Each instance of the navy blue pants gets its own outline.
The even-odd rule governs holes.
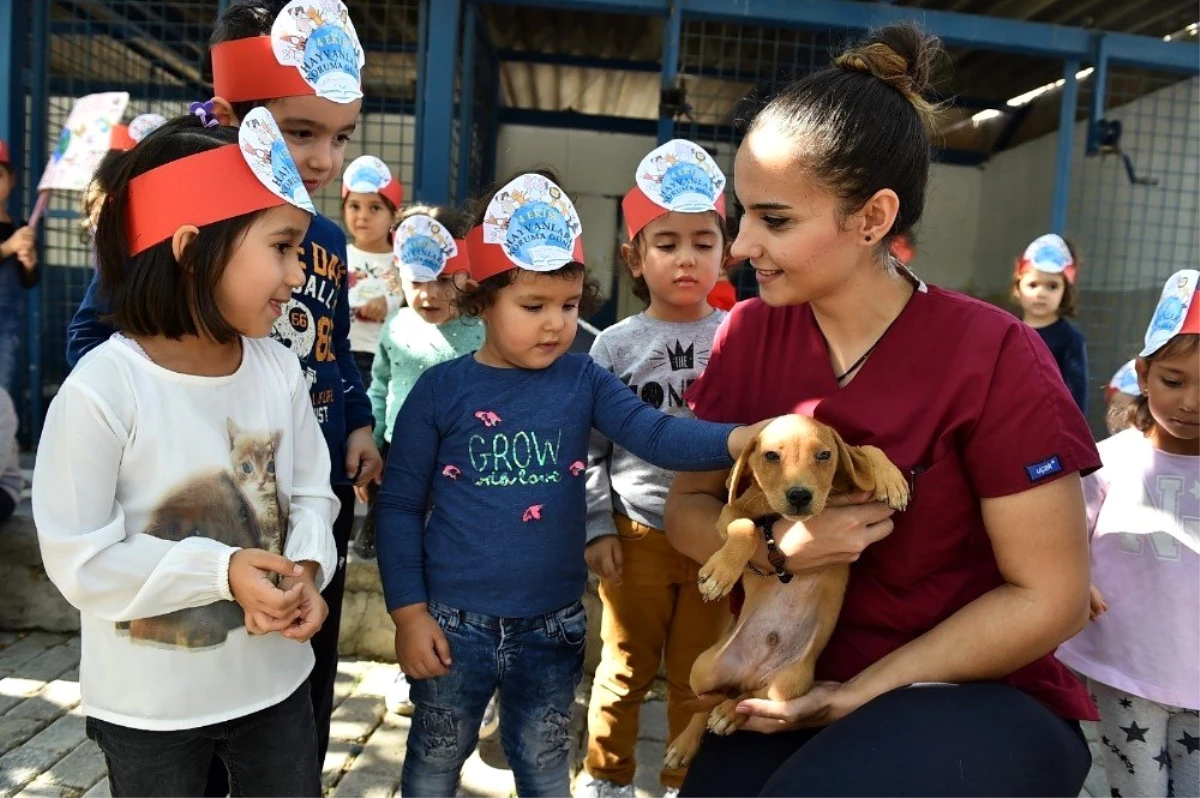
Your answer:
[[[909,687],[885,693],[829,727],[769,735],[741,731],[725,738],[707,734],[681,788],[681,796],[1071,796],[1078,796],[1091,765],[1091,755],[1077,722],[1060,719],[1024,692],[998,683],[974,683],[959,685]]]

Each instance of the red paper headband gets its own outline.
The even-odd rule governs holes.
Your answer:
[[[110,149],[114,150],[127,151],[133,148],[137,143],[131,136],[127,125],[121,124],[113,127],[110,136]]]
[[[471,271],[468,240],[464,239],[454,239],[457,251],[455,255],[447,260],[442,270],[441,274],[448,275],[463,273],[470,275]]]
[[[273,51],[271,37],[264,35],[222,42],[211,48],[214,94],[231,103],[317,94],[315,88],[307,83],[295,67],[282,65]]]
[[[399,208],[403,205],[403,186],[393,177],[389,183],[381,188],[371,192],[362,192],[365,193],[377,193],[390,201],[394,207]],[[342,198],[344,199],[351,193],[351,189],[343,183],[342,192]]]
[[[247,165],[239,144],[229,144],[171,162],[142,174],[129,182],[126,232],[132,257],[161,242],[171,238],[177,229],[186,225],[201,227],[217,222],[284,204],[285,200],[265,187]]]
[[[663,215],[671,212],[671,210],[651,200],[636,184],[625,196],[622,201],[622,212],[627,228],[628,238],[632,241],[636,236],[647,224]],[[726,219],[725,200],[723,192],[714,200],[715,210],[722,220]]]
[[[470,275],[475,281],[480,282],[497,274],[520,267],[511,260],[500,244],[489,244],[483,240],[483,225],[481,224],[470,230],[466,238]],[[574,261],[584,263],[584,254],[581,236],[574,243],[572,255]]]

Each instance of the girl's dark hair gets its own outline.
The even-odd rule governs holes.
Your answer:
[[[845,217],[857,211],[878,191],[891,188],[899,198],[899,211],[890,231],[878,244],[885,253],[890,238],[910,230],[921,219],[931,155],[930,132],[936,108],[921,95],[931,88],[942,51],[940,41],[910,23],[888,25],[870,34],[865,40],[837,56],[830,67],[802,78],[771,100],[751,122],[747,134],[764,127],[774,127],[791,139],[804,167],[842,200],[840,211]]]
[[[188,156],[237,143],[238,129],[224,126],[205,128],[197,116],[186,115],[167,122],[127,152],[115,154],[108,185],[108,194],[99,217],[95,239],[101,290],[110,304],[112,324],[125,333],[148,336],[161,335],[172,339],[203,334],[223,344],[235,339],[239,333],[225,320],[216,304],[215,289],[235,248],[261,211],[205,225],[176,261],[170,239],[160,242],[134,256],[129,256],[129,241],[126,231],[129,184],[134,178],[156,168]]]
[[[646,242],[643,227],[629,243],[631,254],[630,259],[624,259],[626,268],[631,268],[642,259]],[[725,262],[732,240],[726,220],[721,218],[719,214],[712,212],[722,240],[722,271],[724,268]],[[648,304],[651,300],[651,294],[644,276],[633,276],[631,272],[632,291],[637,298]]]
[[[456,303],[461,315],[476,318],[493,305],[499,292],[514,283],[520,270],[514,268],[499,273],[476,283],[471,283],[461,288]],[[579,308],[580,317],[586,318],[596,311],[603,303],[599,285],[586,277],[586,264],[574,260],[556,270],[539,273],[566,280],[573,280],[583,275],[583,292]],[[516,172],[494,184],[485,195],[471,203],[468,215],[470,222],[468,229],[483,223],[487,207],[500,188],[523,174],[539,174],[562,187],[556,174],[549,166]]]
[[[1195,357],[1200,348],[1200,335],[1192,334],[1181,334],[1173,337],[1159,350],[1148,357],[1138,359],[1139,364],[1145,364],[1147,374],[1151,363],[1159,359],[1186,356]],[[1149,408],[1148,394],[1143,390],[1127,411],[1125,422],[1127,426],[1132,426],[1144,433],[1149,433],[1155,423]]]
[[[1074,318],[1077,313],[1077,304],[1078,290],[1075,284],[1063,277],[1064,288],[1062,298],[1057,312],[1059,317]],[[1063,240],[1067,247],[1075,266],[1077,275],[1082,269],[1082,262],[1077,250],[1071,241],[1065,238]],[[1019,273],[1014,273],[1010,294],[1016,295],[1020,281],[1023,275]]]
[[[270,34],[275,18],[291,0],[241,0],[228,6],[218,18],[209,40],[209,50],[205,57],[206,78],[212,81],[211,52],[212,47],[224,42],[256,37]],[[243,119],[254,108],[265,104],[272,98],[231,103],[231,108],[238,120]]]
[[[470,227],[468,216],[463,212],[449,206],[420,204],[415,203],[405,207],[397,219],[398,223],[413,216],[422,215],[432,217],[442,224],[455,239],[464,239]]]

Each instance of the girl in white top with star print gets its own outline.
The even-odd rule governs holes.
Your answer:
[[[80,681],[88,734],[104,752],[112,795],[202,795],[214,752],[227,766],[233,795],[320,796],[315,727],[307,680],[315,659],[308,643],[328,614],[320,592],[337,564],[331,526],[339,505],[329,485],[329,458],[295,354],[266,337],[303,275],[297,253],[314,210],[273,118],[265,108],[255,108],[237,129],[191,115],[168,122],[120,159],[96,233],[101,284],[119,332],[81,359],[50,406],[35,466],[33,506],[46,573],[82,616]]]
[[[1131,427],[1098,444],[1104,466],[1084,480],[1092,554],[1091,621],[1081,633],[1058,649],[1058,659],[1085,675],[1100,714],[1101,741],[1113,796],[1200,796],[1200,631],[1196,619],[1200,600],[1200,359],[1200,271],[1185,270],[1169,277],[1135,366],[1140,393],[1130,411]]]

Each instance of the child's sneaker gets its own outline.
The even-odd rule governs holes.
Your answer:
[[[577,794],[576,798],[634,798],[633,784],[620,785],[607,780],[591,778]]]
[[[385,696],[385,705],[388,712],[404,716],[412,716],[414,712],[414,706],[409,698],[410,686],[403,672],[399,672],[391,688]]]
[[[680,792],[679,788],[666,788],[664,792],[663,798],[678,798]]]

